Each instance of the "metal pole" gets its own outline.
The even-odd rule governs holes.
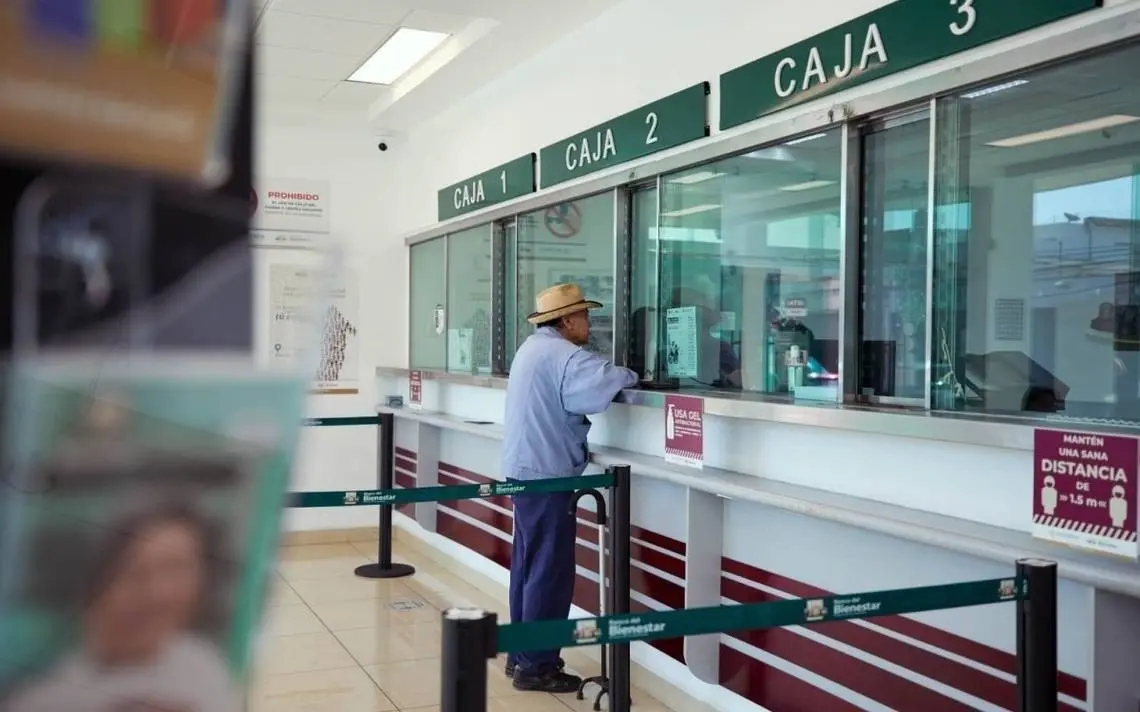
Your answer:
[[[379,505],[379,537],[378,563],[358,566],[354,571],[357,576],[373,579],[384,579],[405,577],[415,573],[414,567],[406,564],[392,564],[392,518],[393,508],[391,504]],[[395,449],[394,440],[394,413],[378,413],[378,488],[382,490],[394,490]]]
[[[442,619],[441,682],[441,701],[440,712],[487,712],[487,661],[495,656],[497,651],[497,615],[480,609],[452,608],[443,612]]]
[[[630,612],[631,600],[630,578],[631,572],[631,471],[629,465],[613,466],[614,482],[610,517],[612,556],[610,564],[612,568],[611,595],[612,606],[610,615],[622,615]],[[630,653],[629,643],[614,644],[610,651],[609,692],[610,712],[629,712],[631,706]]]
[[[1017,561],[1017,577],[1027,585],[1028,594],[1017,602],[1017,637],[1019,712],[1058,712],[1057,593],[1057,564],[1053,562],[1036,559],[1026,559]]]

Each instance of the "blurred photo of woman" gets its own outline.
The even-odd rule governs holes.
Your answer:
[[[14,697],[4,712],[237,712],[241,699],[216,644],[194,632],[210,592],[213,557],[210,526],[189,507],[174,504],[150,508],[111,525],[96,556],[77,644],[43,675]]]

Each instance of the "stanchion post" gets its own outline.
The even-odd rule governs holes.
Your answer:
[[[440,712],[487,712],[487,662],[497,654],[497,616],[479,609],[453,608],[443,612],[442,620],[441,681],[441,703]]]
[[[612,552],[611,560],[612,574],[611,584],[612,608],[609,615],[622,615],[630,612],[631,602],[630,576],[631,570],[631,469],[626,464],[612,467],[614,480],[610,518],[610,528]],[[610,712],[629,712],[631,705],[631,675],[630,648],[628,643],[613,644],[609,658],[610,668],[608,675],[610,683],[609,694]]]
[[[1036,559],[1026,559],[1017,561],[1018,580],[1028,588],[1028,595],[1020,598],[1017,604],[1017,640],[1019,712],[1058,712],[1057,593],[1057,564],[1053,562]]]
[[[392,562],[392,526],[393,506],[389,504],[379,505],[378,563],[358,566],[354,571],[357,576],[373,579],[385,579],[405,577],[416,573],[413,566]],[[389,412],[378,413],[378,489],[388,491],[394,489],[395,485],[394,473],[395,469],[395,415]]]

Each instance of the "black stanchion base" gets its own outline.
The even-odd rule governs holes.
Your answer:
[[[604,676],[596,676],[583,679],[579,686],[576,696],[578,700],[585,700],[584,692],[586,687],[591,684],[596,684],[600,688],[594,699],[593,708],[594,712],[600,712],[601,708],[601,699],[609,694],[609,678]]]
[[[371,579],[387,579],[400,578],[410,576],[415,573],[415,568],[410,565],[398,563],[393,563],[388,567],[383,567],[379,564],[368,564],[357,567],[354,572],[356,576]]]

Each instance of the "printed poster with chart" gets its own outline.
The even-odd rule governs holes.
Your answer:
[[[330,278],[326,272],[306,265],[279,264],[270,266],[270,359],[278,367],[299,369],[316,359],[316,370],[312,392],[327,395],[350,395],[359,393],[359,363],[358,300],[353,280],[347,275]]]
[[[671,378],[698,378],[697,309],[693,306],[670,308],[666,311],[666,353],[667,375]]]

